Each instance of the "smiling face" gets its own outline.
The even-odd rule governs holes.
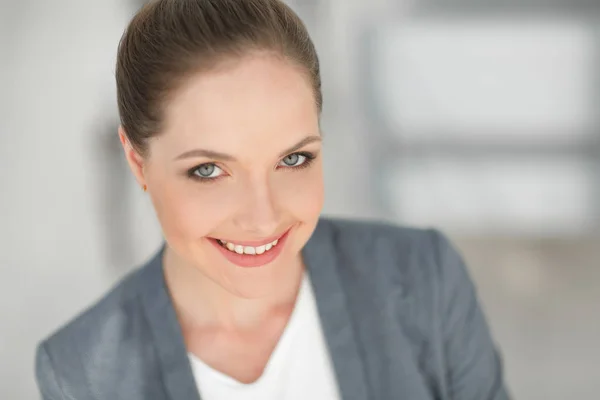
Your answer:
[[[246,298],[261,297],[287,277],[296,275],[301,265],[300,252],[315,228],[323,203],[323,182],[318,108],[309,81],[299,68],[281,58],[266,54],[245,57],[211,72],[198,74],[189,79],[167,104],[164,132],[149,141],[148,154],[142,161],[130,148],[128,158],[140,182],[147,186],[169,248],[182,260],[231,293]]]

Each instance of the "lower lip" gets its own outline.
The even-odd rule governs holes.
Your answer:
[[[238,266],[248,268],[253,268],[263,266],[275,260],[280,255],[287,240],[290,230],[288,230],[278,239],[278,243],[270,250],[260,255],[238,254],[227,249],[218,243],[216,239],[209,238],[209,240],[221,253],[228,260],[232,263]]]

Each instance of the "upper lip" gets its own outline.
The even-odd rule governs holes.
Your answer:
[[[217,238],[217,239],[228,243],[232,243],[237,245],[246,246],[256,247],[269,244],[285,235],[291,228],[289,228],[282,233],[278,235],[263,239],[259,240],[250,241],[232,240],[221,238]]]

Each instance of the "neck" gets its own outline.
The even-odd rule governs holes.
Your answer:
[[[167,245],[163,257],[164,272],[167,285],[181,324],[187,327],[217,327],[229,329],[251,329],[259,326],[273,313],[285,312],[293,308],[303,275],[304,268],[299,254],[295,261],[295,267],[290,269],[291,273],[285,275],[284,281],[278,283],[265,296],[250,299],[239,296],[229,291],[202,273],[200,269],[182,259]]]

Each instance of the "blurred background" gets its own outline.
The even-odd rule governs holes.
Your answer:
[[[465,256],[504,358],[508,385],[515,398],[531,400],[593,399],[600,393],[600,93],[600,2],[580,0],[298,0],[289,2],[307,23],[321,57],[325,102],[323,119],[327,196],[325,214],[378,219],[425,227],[434,226],[448,233]],[[0,399],[37,399],[33,370],[34,344],[96,299],[128,271],[149,258],[158,247],[162,237],[149,202],[130,176],[118,144],[114,76],[115,49],[125,26],[142,0],[0,0]]]

